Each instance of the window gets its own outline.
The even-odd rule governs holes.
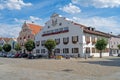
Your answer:
[[[92,48],[92,53],[95,53],[95,48]]]
[[[38,49],[36,49],[36,53],[40,53],[40,50]]]
[[[63,28],[60,28],[59,31],[63,31]]]
[[[61,24],[63,23],[59,23],[59,26],[63,25]]]
[[[30,38],[30,36],[27,37]]]
[[[63,51],[63,53],[69,53],[69,48],[64,48]]]
[[[20,41],[22,39],[20,36]]]
[[[54,33],[54,30],[51,30],[51,33]]]
[[[90,48],[88,47],[86,47],[86,53],[90,53]]]
[[[63,38],[63,42],[64,44],[68,44],[69,40],[69,37],[65,37],[67,38]]]
[[[50,28],[50,26],[47,27]]]
[[[72,53],[79,53],[79,49],[77,48],[72,48]]]
[[[40,45],[40,41],[36,41],[36,46],[39,46]]]
[[[107,48],[102,51],[104,52],[109,52],[109,49]]]
[[[21,46],[24,46],[24,43],[21,43]]]
[[[60,49],[58,48],[56,48],[55,51],[55,53],[60,53]]]
[[[44,46],[45,42],[45,40],[41,41],[41,46]]]
[[[45,53],[45,49],[41,49],[41,53]]]
[[[73,43],[77,43],[78,41],[78,36],[72,36],[72,41]]]
[[[27,37],[22,38],[25,39]]]
[[[89,44],[90,42],[90,36],[85,36],[86,43]]]
[[[55,32],[58,32],[60,30],[56,29],[55,28]]]
[[[27,31],[27,29],[23,29],[23,32]]]
[[[68,30],[68,27],[64,27],[64,30]]]
[[[99,51],[100,50],[96,49],[96,53],[99,53]]]
[[[106,52],[109,52],[109,48],[106,48]]]
[[[51,33],[49,32],[51,31],[47,31],[47,34]]]
[[[96,43],[95,38],[96,37],[92,37],[92,44],[95,44]]]
[[[60,37],[59,39],[55,39],[55,41],[57,45],[60,44]]]

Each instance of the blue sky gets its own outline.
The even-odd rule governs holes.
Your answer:
[[[48,20],[53,13],[57,13],[69,19],[84,25],[89,26],[95,27],[98,30],[108,33],[112,32],[114,34],[120,34],[120,0],[0,0],[0,36],[3,37],[17,37],[21,29],[22,25],[24,22],[25,21],[29,22],[33,21],[37,24],[42,25]]]

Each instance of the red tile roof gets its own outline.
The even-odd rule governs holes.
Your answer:
[[[90,30],[87,28],[91,28],[84,25],[76,23],[73,24],[76,25],[77,25],[81,27],[82,29],[83,27],[83,32],[96,35],[107,37],[109,37],[111,36],[107,33],[95,30]]]
[[[5,38],[1,37],[0,40],[2,40],[2,38],[5,42],[9,42],[10,39],[13,39],[11,38]]]
[[[9,42],[10,39],[13,39],[11,38],[3,38],[5,42]]]
[[[38,32],[42,30],[42,26],[37,25],[32,23],[27,23],[28,27],[32,30],[32,33],[36,35]]]
[[[3,39],[1,38],[0,38],[1,41]]]

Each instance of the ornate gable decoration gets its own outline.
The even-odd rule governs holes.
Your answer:
[[[57,23],[57,18],[56,20],[52,20],[52,26],[55,26]]]

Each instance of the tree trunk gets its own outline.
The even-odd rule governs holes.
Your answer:
[[[52,55],[51,51],[48,51],[48,58],[50,59]]]
[[[100,58],[102,58],[102,50],[100,50]]]

